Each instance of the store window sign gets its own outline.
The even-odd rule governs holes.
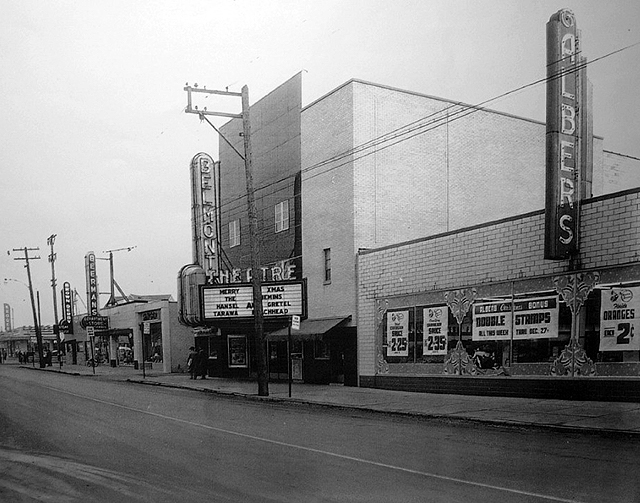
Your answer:
[[[423,313],[423,355],[427,356],[440,355],[447,355],[447,349],[448,321],[449,311],[447,306],[436,306],[432,307],[424,308]]]
[[[510,300],[474,304],[473,313],[472,341],[498,340],[518,340],[548,338],[554,338],[558,337],[559,301],[558,296],[551,296],[517,300],[513,302],[513,308]]]
[[[600,351],[640,351],[640,339],[638,332],[640,325],[640,287],[632,288],[616,288],[601,291],[600,336]]]
[[[247,368],[247,340],[246,336],[229,335],[228,338],[229,366],[231,368]]]
[[[408,333],[409,311],[396,311],[387,313],[387,356],[395,356],[404,357],[408,356]]]

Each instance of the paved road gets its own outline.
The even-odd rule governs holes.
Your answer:
[[[448,502],[538,502],[543,501],[640,502],[640,486],[635,473],[640,462],[640,446],[638,440],[536,430],[529,431],[388,416],[358,411],[306,408],[285,403],[248,401],[184,390],[7,367],[0,368],[0,501],[44,501],[43,495],[54,495],[50,501],[261,501]]]

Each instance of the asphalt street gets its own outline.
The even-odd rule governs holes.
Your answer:
[[[0,501],[42,501],[44,493],[55,496],[51,501],[177,501],[205,498],[210,501],[519,501],[639,501],[640,491],[636,477],[631,476],[640,461],[638,438],[540,429],[504,428],[477,422],[450,423],[421,416],[392,415],[345,407],[310,407],[284,398],[249,399],[243,394],[196,392],[197,386],[142,386],[134,382],[110,377],[35,371],[15,366],[0,367],[0,429],[2,433]]]

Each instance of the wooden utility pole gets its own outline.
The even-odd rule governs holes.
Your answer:
[[[33,318],[36,335],[39,359],[39,367],[43,369],[46,365],[43,356],[43,350],[42,337],[33,291],[29,260],[36,260],[41,258],[39,256],[29,257],[29,251],[39,251],[39,248],[29,248],[25,247],[23,248],[13,249],[14,252],[24,251],[24,258],[20,257],[14,258],[14,260],[24,260],[27,271],[28,279],[28,285],[30,296]]]
[[[254,318],[254,336],[256,352],[258,389],[258,396],[269,396],[266,345],[264,331],[264,317],[262,299],[262,277],[258,225],[258,218],[253,185],[251,139],[250,114],[248,86],[243,86],[241,93],[213,90],[199,89],[196,84],[192,87],[188,85],[183,89],[188,92],[188,102],[185,112],[198,114],[201,120],[205,120],[236,153],[244,160],[245,168],[251,256]],[[241,97],[242,103],[242,111],[241,115],[222,112],[209,111],[205,108],[199,111],[197,106],[192,108],[191,92],[229,96]],[[244,156],[240,153],[232,143],[205,117],[209,115],[242,119],[243,130]]]
[[[254,304],[254,321],[256,349],[258,386],[258,396],[269,396],[268,383],[268,374],[266,360],[266,345],[264,333],[264,319],[262,299],[262,287],[260,251],[258,229],[258,220],[255,202],[252,172],[252,155],[250,137],[251,133],[248,88],[245,84],[242,89],[242,112],[245,168],[250,237],[250,241],[252,272],[252,280]]]
[[[62,352],[60,334],[59,321],[57,307],[56,285],[55,268],[54,266],[56,258],[56,254],[54,252],[54,244],[57,234],[52,234],[47,240],[47,244],[49,244],[51,248],[51,252],[48,258],[51,265],[52,278],[51,282],[53,294],[54,324],[54,332],[56,336],[57,348],[58,349],[57,354],[59,366],[62,369]]]

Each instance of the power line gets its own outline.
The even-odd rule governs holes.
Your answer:
[[[471,114],[480,111],[486,111],[485,105],[546,82],[560,79],[565,76],[579,71],[594,63],[637,46],[640,42],[635,43],[613,51],[590,61],[585,60],[572,67],[505,92],[474,105],[470,105],[459,102],[455,102],[446,107],[363,143],[348,150],[301,169],[299,173],[306,173],[317,170],[334,162],[338,162],[344,158],[364,152],[361,156],[352,159],[319,172],[306,178],[308,180],[327,173],[350,163],[355,162],[370,155],[445,125],[466,117]],[[298,176],[297,172],[255,188],[255,192],[266,190],[280,183],[286,182]],[[242,194],[220,205],[221,212],[224,207],[243,200],[247,194]],[[291,188],[291,185],[287,185],[266,195],[272,195]],[[300,196],[294,194],[294,198]]]

